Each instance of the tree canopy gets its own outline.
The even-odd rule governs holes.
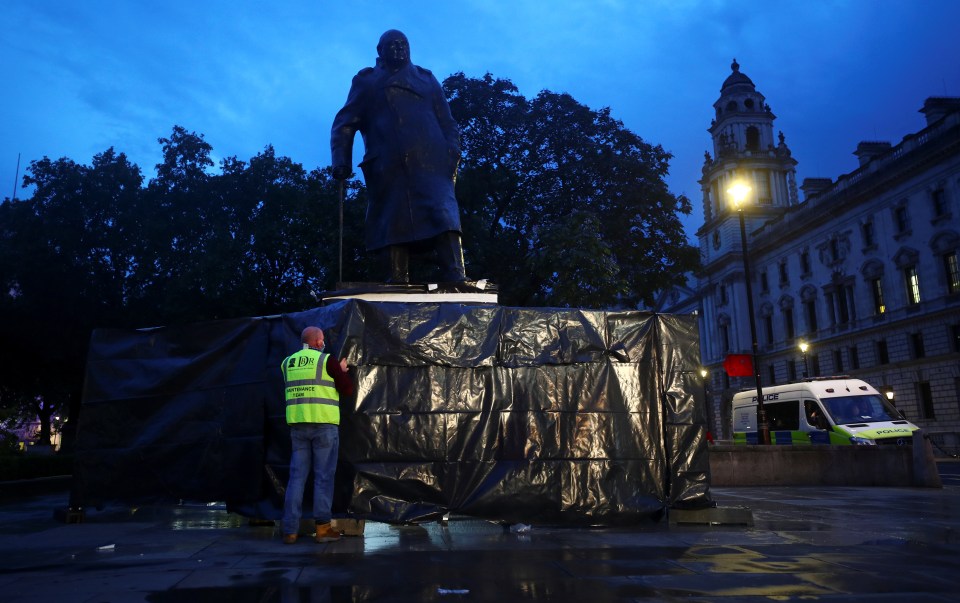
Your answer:
[[[112,147],[94,157],[88,166],[66,158],[33,160],[23,181],[33,196],[0,203],[0,331],[12,354],[0,368],[0,407],[9,415],[40,416],[47,434],[52,415],[67,408],[76,419],[90,334],[98,327],[144,327],[303,310],[317,304],[317,293],[334,288],[339,280],[339,186],[327,168],[310,171],[268,146],[249,161],[227,156],[214,171],[212,148],[202,136],[175,125],[169,138],[159,138],[163,157],[147,184],[141,169]],[[467,77],[458,72],[443,82],[462,140],[462,158],[457,186],[468,275],[496,282],[504,305],[630,308],[650,299],[656,291],[680,282],[697,261],[696,251],[687,243],[677,214],[690,213],[689,200],[668,192],[665,182],[670,154],[629,131],[605,109],[591,110],[568,95],[544,91],[527,100],[508,79]],[[364,185],[355,179],[346,183],[342,281],[372,281],[377,262],[363,249]]]
[[[34,190],[28,199],[0,203],[0,331],[12,354],[0,367],[0,403],[9,418],[40,418],[46,436],[56,411],[78,411],[90,333],[98,327],[145,327],[301,310],[317,304],[317,293],[334,287],[338,262],[338,191],[328,169],[309,172],[288,158],[278,157],[271,146],[246,162],[230,156],[222,161],[219,174],[212,174],[211,146],[201,136],[177,126],[169,138],[160,138],[164,160],[156,166],[156,175],[145,187],[141,169],[112,148],[95,156],[89,167],[65,158],[32,161],[23,182]],[[345,255],[361,275],[367,271],[361,240],[363,194],[359,183],[352,183],[346,211]]]
[[[464,224],[464,237],[469,275],[490,278],[499,285],[503,304],[593,307],[636,307],[641,301],[650,304],[656,291],[683,282],[682,275],[697,266],[698,253],[687,241],[678,215],[692,211],[688,198],[671,194],[664,181],[671,155],[658,145],[650,145],[611,116],[609,109],[591,110],[566,94],[543,91],[531,100],[522,96],[511,82],[488,75],[471,79],[458,72],[444,81],[452,112],[461,129],[462,160],[456,188]]]

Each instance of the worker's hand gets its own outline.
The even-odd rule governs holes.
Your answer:
[[[348,368],[347,365],[347,361],[345,358],[340,360],[340,365],[343,372],[347,372]]]
[[[350,176],[351,172],[349,166],[345,165],[335,165],[332,170],[332,174],[335,179],[340,180],[345,180]]]

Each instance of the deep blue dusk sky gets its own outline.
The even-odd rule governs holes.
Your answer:
[[[714,103],[734,57],[767,100],[798,162],[798,177],[836,177],[857,167],[853,151],[860,140],[887,140],[894,143],[925,125],[919,110],[927,96],[960,96],[960,0],[815,0],[764,2],[713,0],[594,0],[298,1],[258,2],[210,0],[5,0],[1,18],[4,32],[0,42],[5,90],[0,99],[0,198],[13,194],[18,152],[21,156],[20,177],[32,159],[67,157],[85,165],[111,145],[140,166],[148,180],[161,157],[157,138],[169,136],[175,124],[204,135],[214,149],[214,160],[233,155],[245,161],[268,145],[310,169],[329,164],[329,130],[334,115],[345,99],[353,74],[374,61],[380,33],[393,27],[408,34],[413,62],[432,70],[440,80],[457,71],[476,78],[486,73],[512,80],[527,98],[544,89],[567,93],[592,108],[608,107],[630,130],[673,153],[669,187],[692,198],[695,214],[683,220],[691,237],[702,221],[699,179]]]

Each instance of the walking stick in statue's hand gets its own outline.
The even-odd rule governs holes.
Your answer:
[[[339,270],[338,285],[343,282],[342,270],[343,268],[343,245],[344,223],[344,180],[338,180],[339,192]]]

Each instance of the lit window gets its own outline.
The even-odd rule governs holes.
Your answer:
[[[958,263],[957,251],[944,255],[944,265],[946,276],[948,294],[953,294],[960,293],[960,266]]]
[[[907,298],[908,304],[913,305],[920,303],[921,299],[920,294],[919,280],[916,266],[909,266],[904,269],[905,280],[907,292]]]
[[[879,316],[885,313],[885,307],[883,295],[881,279],[879,278],[875,278],[870,281],[870,285],[872,293],[873,301],[874,314]]]

